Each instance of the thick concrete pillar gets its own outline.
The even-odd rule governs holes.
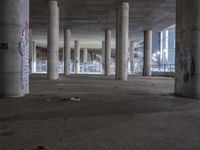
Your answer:
[[[102,41],[102,72],[105,73],[105,41]]]
[[[29,93],[29,0],[0,0],[0,12],[1,10],[0,17],[0,97],[20,97],[25,95]]]
[[[58,73],[59,65],[59,41],[58,37],[59,33],[59,19],[58,21],[59,15],[59,10],[57,5],[57,1],[51,0],[53,1],[49,1],[49,6],[48,23],[48,46],[47,55],[48,59],[47,74],[47,79],[52,80],[57,80],[59,77],[59,71]]]
[[[106,76],[110,76],[111,72],[110,73],[111,58],[111,41],[112,39],[111,34],[111,30],[107,29],[106,31],[105,29],[105,74]]]
[[[32,73],[35,73],[36,71],[36,58],[37,60],[36,55],[37,57],[36,50],[36,43],[34,40],[32,43]]]
[[[130,46],[129,50],[130,58],[130,69],[132,75],[134,72],[134,54],[135,46],[135,42],[134,41],[130,41]]]
[[[76,74],[80,72],[80,66],[79,68],[80,62],[80,45],[79,41],[75,41],[75,48],[74,57],[75,61],[74,59],[75,67],[75,72]]]
[[[33,29],[29,28],[29,73],[32,74],[33,73],[32,70],[33,70],[32,67],[32,59],[33,45],[33,41],[32,34],[32,30]]]
[[[144,59],[143,74],[145,76],[151,76],[151,72],[152,60],[152,30],[145,30],[144,33]]]
[[[64,74],[66,75],[70,75],[70,71],[71,59],[71,30],[69,29],[65,29],[64,34]]]
[[[83,63],[87,63],[88,60],[87,56],[88,58],[88,50],[89,49],[85,48],[83,50]]]
[[[85,48],[83,50],[83,64],[84,62],[83,67],[83,71],[86,72],[88,71],[87,66],[88,68],[87,64],[88,60],[88,50],[89,49]]]
[[[26,25],[28,29],[27,30],[28,41],[26,42],[28,42],[28,46],[29,50],[26,54],[26,56],[25,60],[28,60],[28,66],[24,66],[25,71],[27,67],[29,68],[29,72],[25,74],[28,74],[26,86],[26,89],[25,94],[29,94],[29,81],[30,67],[30,59],[29,54],[30,56],[29,52],[30,54],[30,0],[27,0],[26,3],[25,12],[26,10],[26,21],[27,19],[26,24],[28,25]],[[31,33],[32,35],[32,30]]]
[[[117,19],[116,36],[116,80],[127,80],[128,78],[128,52],[129,28],[129,4],[126,2],[124,2],[120,4],[117,11]]]
[[[95,61],[96,59],[96,53],[93,51],[91,54],[92,61]]]
[[[189,97],[200,98],[200,10],[200,0],[177,0],[177,8],[176,29],[176,53],[175,86],[175,94],[179,96],[184,96]]]

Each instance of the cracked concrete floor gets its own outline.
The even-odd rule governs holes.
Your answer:
[[[12,98],[0,99],[0,150],[36,150],[39,145],[47,145],[50,150],[196,150],[200,149],[200,100],[177,97],[173,97],[173,78],[147,77],[132,76],[128,82],[110,80],[103,76],[96,76],[76,75],[66,78],[62,76],[58,81],[47,81],[44,75],[32,75],[30,83],[31,93],[23,98]],[[77,96],[82,100],[78,102],[67,101],[68,97],[73,97]]]

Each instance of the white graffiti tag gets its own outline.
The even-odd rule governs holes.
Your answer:
[[[21,41],[20,41],[18,49],[21,56],[21,74],[20,74],[21,88],[23,89],[28,86],[29,74],[29,31],[26,26],[22,31]]]

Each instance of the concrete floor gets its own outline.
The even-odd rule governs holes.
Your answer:
[[[173,96],[173,78],[159,78],[131,77],[130,81],[125,82],[110,80],[102,76],[87,76],[81,75],[68,78],[61,77],[59,81],[47,81],[43,75],[33,75],[30,82],[31,94],[23,98],[12,98],[0,99],[0,150],[36,150],[38,145],[47,145],[50,150],[200,150],[200,101],[194,99],[182,98]],[[66,101],[67,97],[79,96],[81,100],[80,102],[74,102]]]

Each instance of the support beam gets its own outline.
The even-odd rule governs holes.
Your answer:
[[[79,73],[80,71],[80,45],[79,41],[75,41],[75,48],[74,57],[74,61],[75,65],[74,63],[75,67],[75,74]]]
[[[0,9],[2,13],[0,13],[0,69],[0,97],[21,97],[29,93],[29,0],[0,0]]]
[[[29,73],[32,74],[33,73],[32,70],[33,72],[32,65],[33,67],[32,62],[32,57],[33,53],[32,55],[33,49],[33,41],[32,34],[32,30],[33,29],[29,28]]]
[[[88,59],[88,50],[89,49],[85,48],[83,50],[83,63],[87,63]]]
[[[87,67],[88,57],[88,50],[89,49],[85,48],[83,50],[83,71],[86,72],[88,71],[88,67],[87,69],[88,65]]]
[[[105,73],[105,41],[102,41],[102,73]]]
[[[151,76],[151,72],[152,60],[152,30],[145,30],[144,33],[144,61],[143,72],[143,76]]]
[[[37,58],[36,47],[36,43],[34,40],[32,43],[32,73],[35,73],[36,71],[36,67],[37,61],[35,60],[37,60],[36,56]]]
[[[26,72],[27,67],[29,70],[29,72],[25,73],[26,74],[25,81],[26,79],[25,84],[26,84],[25,87],[25,94],[29,94],[30,93],[29,88],[29,82],[30,68],[30,62],[29,58],[30,60],[29,54],[30,56],[30,0],[27,0],[25,5],[26,7],[24,8],[26,12],[26,25],[24,26],[27,26],[27,40],[28,44],[26,45],[28,45],[28,49],[29,49],[27,53],[26,51],[26,56],[24,58],[25,62],[27,59],[28,61],[24,63],[28,65],[23,67],[23,71]],[[22,46],[23,48],[23,45]]]
[[[47,55],[48,59],[47,74],[47,79],[52,80],[57,80],[59,77],[59,42],[59,10],[57,5],[57,1],[52,0],[50,1],[49,2],[49,6],[48,23],[48,46]]]
[[[182,96],[194,98],[200,98],[200,12],[199,14],[200,6],[200,0],[177,0],[177,8],[176,29],[176,57],[175,82],[175,94],[179,96]]]
[[[116,80],[127,80],[128,78],[128,52],[129,28],[129,5],[127,2],[123,2],[118,6],[117,15],[117,19],[116,36]]]
[[[95,61],[96,57],[96,53],[93,51],[91,53],[91,60],[94,61]]]
[[[66,75],[70,75],[70,71],[71,59],[71,30],[69,29],[65,29],[64,34],[64,74]]]
[[[110,76],[110,67],[111,63],[110,65],[111,61],[111,30],[107,29],[106,31],[105,29],[105,74],[106,76]]]
[[[135,46],[135,42],[134,41],[130,41],[130,46],[129,50],[130,58],[130,68],[131,74],[134,74],[134,54]]]

